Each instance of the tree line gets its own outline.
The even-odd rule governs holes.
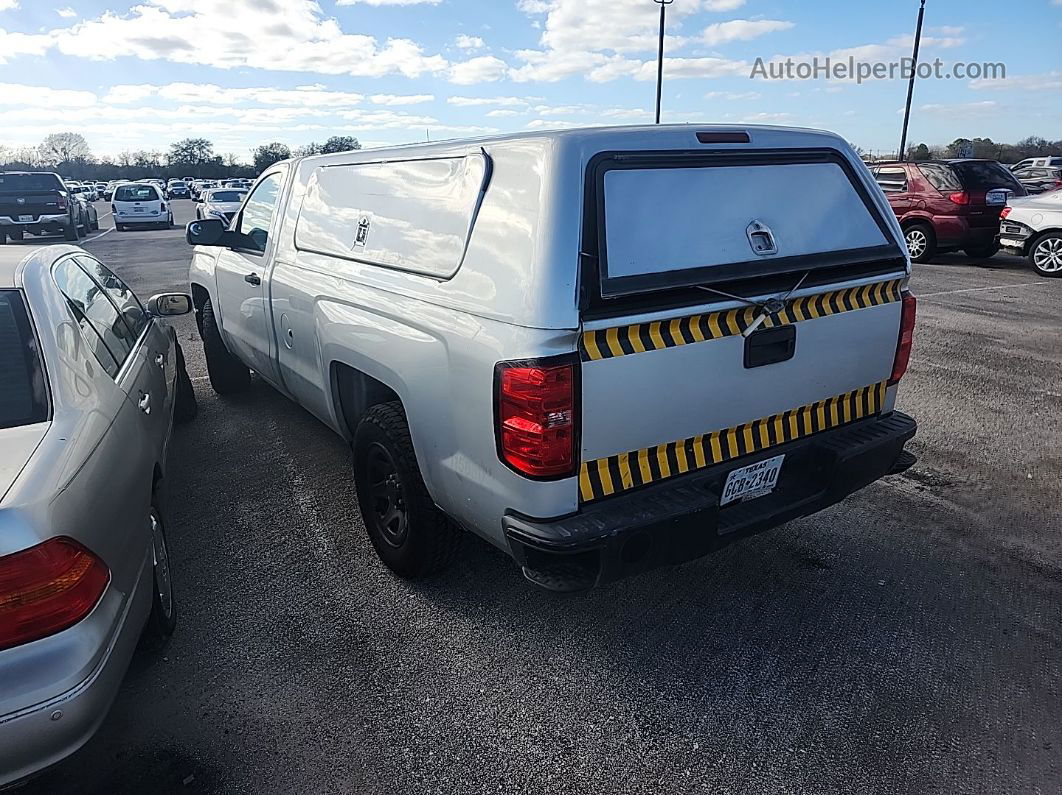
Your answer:
[[[333,136],[322,142],[313,142],[294,149],[281,142],[271,142],[251,149],[249,163],[233,153],[217,154],[212,142],[204,138],[188,138],[172,143],[167,151],[151,150],[126,150],[113,157],[96,157],[83,136],[75,131],[50,134],[38,146],[13,148],[0,145],[0,168],[7,170],[51,170],[71,179],[94,180],[168,178],[189,176],[210,179],[229,177],[255,177],[273,163],[292,157],[361,149],[359,141],[354,136]]]
[[[72,179],[94,180],[162,178],[191,176],[196,178],[255,177],[271,164],[288,158],[361,149],[358,139],[352,136],[333,136],[322,142],[313,142],[293,149],[282,142],[272,142],[252,148],[248,162],[234,153],[217,154],[210,139],[188,138],[172,143],[167,151],[151,150],[126,150],[114,157],[95,157],[83,136],[75,131],[50,134],[38,146],[13,148],[0,145],[0,168],[11,170],[52,170]],[[907,160],[919,160],[954,158],[966,151],[972,152],[972,157],[998,160],[1005,163],[1014,163],[1028,157],[1062,156],[1062,141],[1031,136],[1012,144],[995,142],[988,138],[958,138],[945,146],[932,146],[922,142],[908,147]],[[857,146],[856,151],[866,159],[875,159],[891,155],[865,151]]]
[[[995,142],[989,138],[958,138],[944,146],[930,146],[924,143],[908,146],[906,160],[918,161],[922,160],[956,158],[962,156],[965,151],[973,158],[998,160],[1003,163],[1013,164],[1027,158],[1054,156],[1062,156],[1062,139],[1052,141],[1036,136],[1031,136],[1012,144]]]

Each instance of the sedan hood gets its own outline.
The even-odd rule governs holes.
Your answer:
[[[47,421],[13,428],[0,429],[0,502],[1,502],[30,459],[44,437],[50,425]]]

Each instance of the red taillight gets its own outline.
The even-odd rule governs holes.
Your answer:
[[[111,206],[111,210],[112,214],[117,214],[117,210],[115,205],[113,203]]]
[[[965,191],[960,191],[949,194],[948,199],[953,203],[959,205],[968,205],[970,202],[970,195]]]
[[[894,366],[888,384],[892,385],[898,383],[907,370],[911,353],[916,314],[916,297],[907,291],[902,294],[902,303],[901,322],[897,347],[894,359]]]
[[[61,537],[51,539],[28,549],[0,558],[0,650],[26,643],[54,634],[71,626],[86,617],[100,599],[109,581],[109,570],[99,558],[73,539]]]
[[[66,196],[60,193],[57,198],[57,203],[58,209],[67,209],[68,205]]]
[[[574,363],[539,365],[517,362],[499,364],[496,371],[498,448],[502,460],[518,472],[532,477],[553,478],[574,475],[576,467],[576,391],[575,387],[576,367]]]
[[[1010,213],[1012,208],[1007,206],[1001,210],[1000,215],[1000,219],[1004,219],[1008,217]]]

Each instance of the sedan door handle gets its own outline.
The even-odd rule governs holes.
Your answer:
[[[139,409],[148,416],[151,412],[150,403],[150,393],[142,393],[138,405]]]
[[[155,357],[154,361],[157,366],[161,369],[165,369],[165,358],[162,353],[158,353]]]
[[[257,286],[261,286],[261,278],[255,273],[250,273],[244,276],[244,281],[252,285]]]

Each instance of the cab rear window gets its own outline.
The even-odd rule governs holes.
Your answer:
[[[34,191],[62,190],[62,186],[59,179],[55,174],[45,173],[33,173],[9,174],[0,174],[0,193],[16,193]]]
[[[0,290],[0,385],[0,428],[9,428],[48,420],[49,406],[43,368],[38,347],[21,294],[15,290]]]

